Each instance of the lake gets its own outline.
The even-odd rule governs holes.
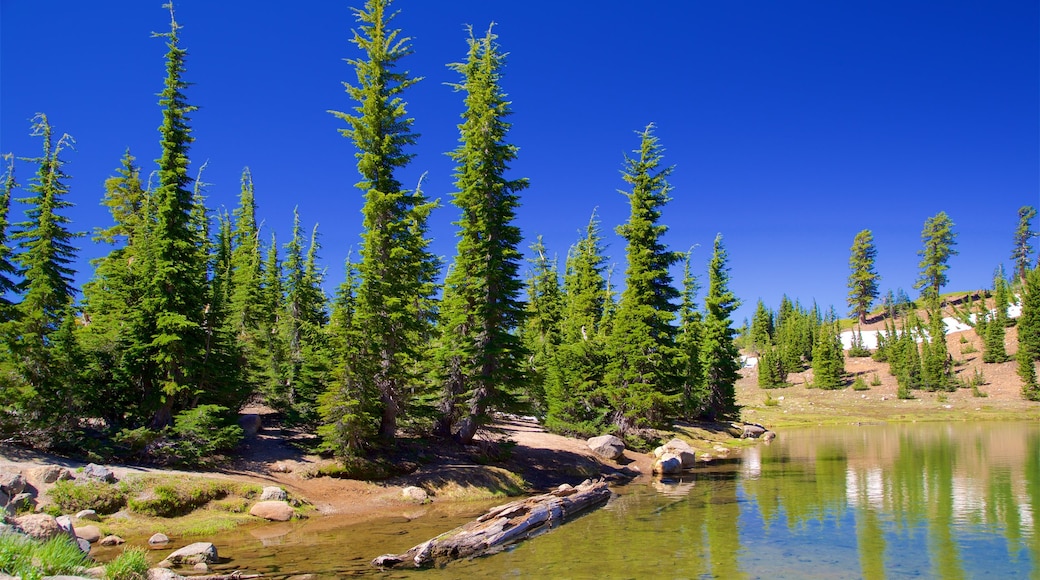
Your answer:
[[[503,553],[434,570],[378,572],[367,565],[379,553],[400,552],[471,519],[492,504],[402,508],[394,517],[345,526],[332,517],[237,530],[215,541],[223,556],[232,557],[231,566],[276,577],[305,572],[327,577],[362,575],[395,578],[921,578],[1040,578],[1040,537],[1034,523],[1040,504],[1040,424],[1012,422],[874,425],[799,429],[781,433],[772,444],[747,448],[739,458],[701,468],[681,478],[624,486],[607,506]]]

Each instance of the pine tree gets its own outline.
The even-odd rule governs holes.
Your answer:
[[[941,289],[947,282],[946,273],[949,267],[947,263],[950,257],[959,254],[954,248],[956,235],[953,229],[954,224],[944,211],[927,219],[921,234],[924,247],[917,253],[923,258],[919,264],[921,271],[918,279],[914,285],[915,289],[921,290],[921,296],[927,301],[938,301],[941,293]]]
[[[256,213],[255,191],[250,170],[246,168],[242,172],[239,202],[232,214],[234,225],[230,241],[230,280],[229,321],[241,353],[239,364],[242,371],[242,378],[250,392],[260,392],[265,384],[262,321],[265,316],[262,299],[263,259]]]
[[[934,308],[928,313],[929,318],[928,339],[922,343],[922,387],[927,391],[956,389],[952,367],[952,361],[948,351],[946,340],[946,329],[941,310]]]
[[[702,367],[704,371],[708,396],[705,413],[707,417],[712,420],[735,417],[739,410],[736,404],[735,385],[739,377],[739,352],[734,342],[735,332],[732,328],[730,316],[740,303],[728,287],[729,278],[726,252],[722,245],[722,236],[715,237],[713,255],[709,267],[709,288],[705,303],[704,339],[701,349]]]
[[[1032,230],[1032,220],[1036,217],[1037,211],[1033,206],[1022,206],[1018,211],[1019,222],[1014,234],[1014,245],[1011,257],[1015,264],[1015,274],[1020,282],[1024,284],[1031,260],[1031,256],[1034,252],[1031,242],[1038,234]]]
[[[69,219],[61,213],[73,204],[64,199],[68,192],[67,179],[61,154],[74,141],[66,134],[53,142],[51,125],[45,115],[39,114],[33,119],[33,135],[43,139],[43,156],[32,160],[38,164],[38,169],[27,190],[30,196],[18,200],[26,205],[25,220],[17,224],[12,237],[21,251],[15,258],[22,280],[19,286],[22,296],[6,334],[10,339],[17,370],[28,388],[24,411],[28,424],[47,432],[75,414],[81,401],[72,399],[74,378],[63,374],[64,369],[52,352],[53,337],[72,314],[72,305],[76,290],[71,282],[75,272],[70,266],[75,260],[77,251],[71,242],[80,235],[68,229]]]
[[[677,367],[681,387],[679,406],[682,416],[687,420],[691,420],[700,414],[707,396],[701,364],[700,350],[702,339],[702,313],[697,309],[695,300],[700,287],[691,269],[692,250],[684,255],[683,286],[679,311],[679,330],[676,342],[678,353]]]
[[[189,114],[197,108],[188,104],[183,92],[189,84],[183,80],[186,52],[179,44],[179,25],[174,18],[173,5],[168,3],[171,19],[171,32],[156,35],[167,39],[165,86],[160,95],[160,104],[163,110],[163,122],[160,128],[162,151],[159,161],[158,185],[154,193],[155,223],[149,249],[152,260],[147,297],[143,302],[147,317],[154,326],[152,346],[156,373],[154,380],[146,380],[147,398],[159,398],[150,423],[154,429],[172,424],[174,411],[180,405],[185,405],[206,387],[197,383],[204,352],[203,312],[206,299],[206,267],[203,248],[200,248],[199,213],[188,173],[188,151],[192,142]]]
[[[778,348],[772,345],[767,345],[759,356],[758,365],[758,385],[763,388],[773,388],[786,385],[788,373],[784,365]]]
[[[622,294],[607,347],[609,360],[605,380],[606,392],[613,409],[613,423],[618,432],[625,433],[631,429],[661,424],[671,411],[678,394],[678,385],[674,365],[676,328],[672,325],[677,307],[673,302],[680,295],[673,286],[669,268],[681,259],[681,253],[667,250],[661,240],[668,227],[660,224],[661,209],[669,200],[670,186],[667,181],[673,167],[661,167],[663,152],[651,123],[640,133],[641,142],[634,158],[626,156],[624,179],[633,189],[624,193],[629,199],[631,210],[628,222],[617,229],[626,242],[626,287]]]
[[[1033,361],[1040,359],[1040,269],[1033,268],[1027,271],[1025,282],[1022,293],[1022,312],[1017,322],[1018,338],[1018,352],[1027,352]]]
[[[857,316],[861,324],[866,324],[866,318],[874,302],[879,296],[878,282],[880,278],[875,269],[875,263],[877,251],[874,245],[872,233],[868,228],[858,233],[854,239],[849,262],[851,273],[848,280],[849,293],[848,298],[848,303],[851,309],[850,314]]]
[[[366,340],[351,371],[358,372],[357,381],[370,381],[373,387],[356,390],[361,395],[379,393],[379,436],[385,441],[394,441],[398,420],[407,403],[408,387],[415,379],[415,361],[428,334],[432,313],[426,309],[435,289],[436,259],[427,251],[426,221],[435,204],[428,202],[418,189],[414,192],[405,191],[395,173],[408,164],[413,155],[405,152],[419,137],[412,130],[413,120],[406,116],[403,93],[419,80],[397,70],[400,61],[411,53],[408,38],[400,36],[400,30],[389,28],[394,15],[389,9],[390,0],[367,0],[363,9],[354,10],[359,26],[354,32],[353,43],[362,51],[365,59],[349,59],[357,75],[357,84],[343,83],[350,98],[358,103],[353,113],[331,112],[349,125],[340,132],[354,142],[360,181],[355,185],[365,195],[361,258],[358,268],[360,279],[353,322],[365,331]]]
[[[773,312],[767,308],[760,298],[757,304],[755,312],[753,315],[749,333],[749,347],[751,351],[760,354],[769,348],[773,342],[773,337],[776,331]]]
[[[465,390],[460,390],[457,380],[447,385],[444,394],[444,405],[454,407],[465,397],[455,435],[462,443],[470,443],[481,425],[487,422],[490,409],[500,404],[520,387],[524,349],[512,331],[523,321],[523,307],[518,297],[522,288],[519,273],[521,232],[513,223],[519,202],[518,192],[527,187],[527,179],[505,179],[510,163],[516,159],[517,148],[505,141],[510,125],[506,119],[512,113],[500,85],[504,57],[495,41],[496,37],[490,29],[482,39],[469,36],[467,62],[449,65],[464,78],[453,88],[465,94],[465,111],[460,129],[460,146],[450,154],[456,163],[454,204],[461,210],[456,258],[447,279],[442,314],[445,346],[452,349]],[[448,301],[449,291],[456,296]]]
[[[269,405],[279,408],[284,405],[287,376],[288,347],[281,332],[284,324],[282,320],[285,314],[285,301],[282,265],[279,256],[276,236],[272,234],[262,272],[259,299],[259,307],[258,334],[260,350],[263,354],[261,366],[261,391]]]
[[[6,163],[6,167],[2,177],[3,183],[0,193],[0,325],[8,321],[14,316],[13,306],[8,296],[18,291],[15,279],[17,275],[17,268],[14,262],[14,255],[8,240],[9,234],[9,211],[13,193],[17,185],[15,177],[14,156],[6,153],[2,158]]]
[[[986,318],[983,328],[983,361],[987,363],[998,363],[1010,360],[1004,345],[1007,324],[1009,319],[1007,314],[1007,310],[1009,305],[1007,283],[1003,275],[1002,267],[998,269],[994,276],[994,312]]]
[[[836,316],[833,312],[824,320],[816,337],[814,348],[812,364],[813,372],[813,385],[818,388],[825,389],[837,389],[842,387],[844,382],[844,355],[837,326]]]
[[[594,211],[585,230],[585,234],[569,251],[565,268],[563,295],[564,304],[560,332],[561,343],[557,350],[553,368],[546,386],[547,410],[546,427],[553,431],[586,435],[592,435],[603,430],[608,409],[601,396],[605,369],[605,319],[607,315],[607,302],[613,300],[608,296],[604,251],[598,219]]]
[[[546,403],[546,389],[550,373],[556,372],[555,365],[556,352],[560,345],[560,331],[563,303],[556,261],[548,259],[542,237],[538,236],[536,243],[530,247],[535,257],[530,260],[533,265],[533,271],[529,277],[527,285],[528,297],[524,322],[519,335],[525,350],[529,355],[525,369],[528,403],[543,414]]]

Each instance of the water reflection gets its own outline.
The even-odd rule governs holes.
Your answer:
[[[236,567],[263,572],[272,579],[306,571],[324,578],[349,575],[438,578],[827,578],[1040,578],[1040,537],[1035,528],[1035,515],[1040,507],[1040,426],[1033,424],[986,424],[956,423],[938,425],[861,426],[811,429],[784,433],[772,445],[747,448],[740,459],[696,469],[690,476],[625,486],[606,507],[493,557],[454,563],[441,570],[381,572],[368,568],[367,561],[379,553],[399,552],[471,518],[487,506],[474,506],[470,513],[445,514],[433,509],[419,517],[386,519],[366,524],[339,525],[332,517],[301,524],[262,527],[242,532],[240,539],[222,538],[221,553],[232,555]]]

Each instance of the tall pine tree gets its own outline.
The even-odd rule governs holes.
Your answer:
[[[662,167],[663,151],[651,123],[640,134],[640,146],[634,157],[626,157],[623,178],[632,190],[624,193],[630,202],[630,219],[618,228],[618,232],[626,241],[626,287],[622,294],[608,346],[609,361],[605,379],[607,396],[613,408],[613,424],[618,432],[624,433],[633,428],[661,425],[677,401],[679,385],[676,376],[676,327],[672,325],[677,307],[672,301],[679,298],[668,269],[682,258],[680,253],[668,250],[661,240],[668,228],[660,223],[661,209],[669,200],[670,186],[667,181],[673,167]]]
[[[460,126],[460,146],[450,154],[456,163],[455,184],[458,189],[452,202],[461,210],[456,258],[446,281],[445,300],[442,309],[443,342],[458,365],[461,383],[455,378],[444,390],[444,408],[459,407],[459,423],[453,434],[463,443],[469,443],[487,420],[490,408],[505,402],[521,385],[524,350],[514,332],[523,319],[523,307],[519,299],[522,284],[519,275],[521,232],[513,223],[519,202],[518,192],[528,186],[526,178],[508,179],[504,176],[517,154],[517,148],[505,141],[509,128],[510,105],[500,85],[504,57],[490,28],[479,40],[470,34],[467,61],[449,66],[464,77],[454,88],[465,94],[465,109]]]
[[[389,26],[393,18],[389,0],[367,0],[364,8],[354,10],[359,23],[352,40],[365,57],[347,61],[355,68],[357,84],[343,83],[349,96],[357,103],[352,113],[331,111],[349,125],[340,132],[354,142],[360,181],[355,185],[366,197],[362,211],[364,218],[356,309],[351,320],[363,330],[366,338],[351,372],[357,373],[354,380],[370,382],[372,387],[355,391],[363,395],[378,393],[379,421],[378,433],[384,441],[392,442],[396,436],[398,421],[407,403],[409,385],[415,381],[417,360],[429,331],[432,313],[427,307],[435,289],[436,259],[427,251],[426,221],[435,204],[428,202],[418,189],[413,192],[404,189],[396,173],[414,157],[405,150],[419,139],[412,130],[413,120],[406,115],[403,93],[420,80],[396,69],[400,61],[412,53],[408,39]]]
[[[849,262],[851,272],[848,281],[849,294],[848,303],[851,309],[850,313],[858,317],[860,324],[866,324],[866,317],[873,303],[879,296],[878,282],[880,278],[875,269],[875,263],[877,251],[873,241],[872,231],[866,229],[858,233],[854,239]]]
[[[1014,236],[1014,245],[1011,257],[1015,265],[1015,274],[1020,283],[1024,283],[1030,266],[1031,257],[1034,252],[1032,241],[1038,234],[1032,230],[1032,220],[1036,217],[1037,211],[1033,206],[1022,206],[1018,211],[1019,221]]]
[[[739,377],[739,353],[734,341],[737,332],[732,327],[731,314],[739,305],[739,301],[728,287],[729,278],[726,253],[722,243],[722,235],[715,237],[713,253],[708,272],[709,280],[708,294],[705,300],[704,338],[701,348],[701,357],[707,395],[704,414],[709,419],[735,418],[739,410],[736,404],[735,385]],[[787,322],[782,319],[781,325]]]
[[[956,235],[953,229],[954,223],[944,211],[927,219],[921,234],[923,247],[918,253],[922,258],[919,264],[920,272],[918,280],[914,283],[914,288],[921,290],[921,296],[927,301],[938,301],[941,293],[941,289],[946,283],[949,258],[959,253],[954,249]]]

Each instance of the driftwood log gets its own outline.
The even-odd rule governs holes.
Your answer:
[[[552,492],[519,500],[493,508],[473,521],[436,537],[414,547],[402,554],[386,554],[373,559],[372,564],[379,568],[408,567],[419,568],[434,565],[442,565],[453,560],[481,556],[501,549],[508,545],[541,533],[588,509],[604,504],[612,495],[605,481],[586,481],[576,487],[564,484]]]

